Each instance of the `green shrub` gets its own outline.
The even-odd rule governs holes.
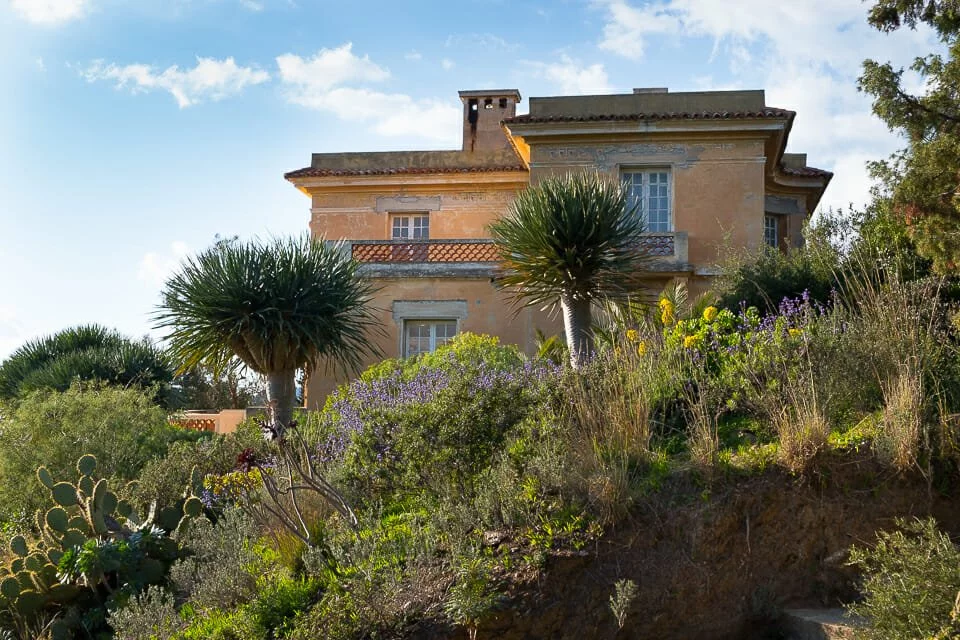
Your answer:
[[[735,311],[742,306],[754,307],[764,312],[775,312],[783,299],[800,297],[806,290],[814,300],[827,303],[836,284],[834,270],[837,266],[837,256],[833,253],[810,248],[798,248],[783,252],[765,247],[758,252],[744,255],[735,263],[726,267],[717,285],[720,306]]]
[[[192,469],[196,468],[202,476],[226,474],[235,469],[238,457],[246,448],[262,452],[268,446],[262,437],[259,427],[252,421],[242,422],[235,433],[192,441],[174,442],[164,455],[149,462],[144,466],[128,499],[140,507],[146,507],[152,502],[162,505],[169,505],[178,499],[191,478]]]
[[[135,389],[107,387],[83,389],[75,387],[65,392],[45,391],[36,392],[25,397],[11,414],[0,421],[4,445],[0,450],[0,520],[28,520],[43,503],[45,497],[43,487],[33,480],[35,469],[45,465],[56,478],[73,473],[78,451],[93,454],[98,460],[100,476],[123,481],[134,480],[147,463],[165,454],[170,444],[179,440],[196,440],[207,436],[169,426],[165,411],[154,403],[149,393]],[[181,494],[186,483],[180,483]]]
[[[111,613],[108,618],[108,623],[114,631],[114,639],[119,640],[165,640],[184,628],[186,624],[179,616],[176,610],[173,595],[159,586],[150,586],[146,591],[130,600],[125,606]]]
[[[368,370],[361,379],[341,389],[331,397],[312,430],[324,457],[340,464],[340,475],[356,495],[369,499],[429,488],[434,492],[459,495],[470,488],[475,475],[488,466],[493,455],[502,448],[508,433],[526,418],[543,410],[550,398],[550,386],[555,366],[526,361],[514,346],[500,346],[495,338],[463,334],[432,354],[406,361],[387,361]]]
[[[960,549],[952,543],[948,535],[938,530],[934,519],[910,521],[897,520],[898,531],[879,533],[876,545],[872,548],[855,547],[851,549],[850,562],[864,572],[862,589],[864,600],[848,607],[852,613],[868,618],[870,626],[859,633],[866,640],[889,640],[928,639],[950,625],[955,603],[960,592]]]
[[[171,567],[170,580],[179,596],[190,601],[192,605],[205,609],[222,609],[246,602],[256,593],[256,577],[262,564],[253,548],[256,535],[253,523],[241,510],[227,509],[215,525],[204,519],[195,522],[186,535],[180,542],[189,555]]]

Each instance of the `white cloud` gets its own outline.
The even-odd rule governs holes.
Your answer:
[[[240,4],[245,8],[251,11],[258,12],[262,11],[264,8],[264,3],[254,0],[240,0]]]
[[[260,84],[270,80],[268,72],[252,67],[238,66],[232,57],[222,60],[198,57],[196,66],[185,71],[174,65],[162,71],[146,64],[133,64],[122,66],[96,61],[80,73],[89,82],[102,80],[115,81],[117,88],[130,88],[134,93],[161,90],[167,91],[174,96],[181,109],[207,101],[216,101],[239,94],[247,86]]]
[[[712,60],[723,55],[735,80],[715,87],[710,78],[696,78],[698,89],[765,88],[767,104],[797,111],[788,150],[808,153],[809,164],[834,171],[834,178],[823,199],[823,206],[845,206],[849,203],[862,204],[869,200],[869,180],[864,166],[865,160],[884,158],[901,144],[871,112],[870,98],[856,91],[856,81],[863,59],[893,60],[895,65],[908,65],[914,57],[936,49],[936,42],[927,29],[903,30],[889,36],[873,29],[865,22],[868,6],[856,0],[806,0],[802,2],[772,3],[767,0],[659,0],[641,5],[637,0],[594,0],[606,16],[599,47],[635,61],[642,58],[651,46],[677,43],[679,38],[706,38],[713,41]]]
[[[415,50],[405,53],[404,58],[409,61],[420,61],[422,58],[422,54]]]
[[[276,58],[282,81],[306,92],[321,92],[329,90],[348,81],[355,82],[376,82],[389,78],[389,71],[371,61],[369,56],[358,57],[352,53],[352,43],[347,43],[335,49],[321,49],[314,57],[305,59],[293,54],[285,54]]]
[[[25,19],[30,22],[43,25],[52,25],[61,24],[82,17],[87,11],[89,4],[89,0],[11,0],[11,7]]]
[[[452,60],[445,58],[441,60],[441,67],[445,70],[450,70],[454,68],[455,64]]]
[[[304,58],[290,53],[277,57],[280,78],[289,102],[313,109],[328,111],[343,120],[365,124],[380,135],[395,136],[411,135],[449,144],[456,144],[461,116],[459,105],[428,99],[415,99],[405,94],[383,92],[363,86],[387,80],[390,76],[389,71],[370,60],[368,56],[359,57],[353,53],[351,43],[333,49],[323,49],[313,57]]]
[[[161,287],[179,266],[182,259],[190,252],[187,244],[181,241],[174,241],[166,252],[149,252],[144,255],[140,263],[137,274],[138,279],[151,285]]]
[[[474,51],[485,51],[489,52],[494,51],[510,52],[517,49],[518,45],[509,42],[499,36],[488,33],[471,33],[469,34],[460,34],[448,36],[444,46],[471,50]]]
[[[603,65],[598,63],[587,66],[565,54],[560,56],[559,62],[553,63],[546,63],[529,61],[525,62],[534,74],[551,82],[558,87],[559,92],[566,95],[577,94],[597,94],[608,93],[612,90],[608,81],[608,77]]]

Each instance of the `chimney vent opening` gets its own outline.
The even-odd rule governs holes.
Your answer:
[[[507,99],[505,98],[500,98],[499,101],[499,108],[502,109],[506,109],[507,107]]]

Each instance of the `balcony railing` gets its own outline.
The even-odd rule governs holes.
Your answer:
[[[368,240],[348,242],[345,248],[355,260],[362,263],[377,264],[429,263],[466,264],[496,263],[500,258],[493,241],[482,239],[443,239],[439,240]],[[684,265],[688,262],[687,232],[646,233],[641,246],[653,256],[660,258],[664,266]]]

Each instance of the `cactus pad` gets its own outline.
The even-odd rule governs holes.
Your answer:
[[[199,517],[203,512],[203,504],[201,500],[195,496],[191,496],[184,502],[183,511],[185,515],[192,518]]]
[[[9,600],[15,600],[20,595],[21,587],[17,579],[13,577],[6,577],[0,584],[0,595]]]
[[[37,477],[40,482],[46,487],[52,489],[55,483],[52,476],[47,468],[42,466],[37,469]]]
[[[61,507],[55,507],[46,512],[45,521],[48,527],[54,531],[61,534],[65,533],[69,527],[69,518],[67,512]]]
[[[56,484],[52,487],[51,492],[54,502],[61,507],[70,507],[78,504],[76,487],[66,482],[61,482]]]
[[[28,556],[28,549],[26,539],[21,535],[17,535],[12,538],[10,542],[10,550],[16,555],[22,558]]]
[[[94,484],[93,479],[89,476],[82,476],[77,483],[77,487],[84,495],[88,496],[92,495],[94,488]]]
[[[96,469],[97,463],[96,457],[91,454],[86,454],[79,459],[77,463],[77,469],[80,474],[84,476],[92,476]]]

